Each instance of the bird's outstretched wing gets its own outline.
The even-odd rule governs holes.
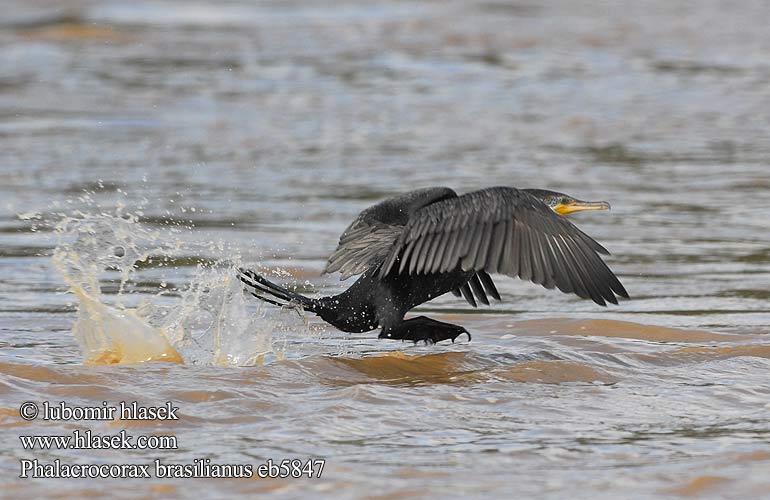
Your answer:
[[[390,251],[413,214],[424,207],[442,200],[457,198],[457,194],[451,188],[435,187],[411,191],[385,200],[362,211],[359,215],[341,235],[338,246],[327,262],[324,272],[329,273],[340,271],[342,280],[364,272],[372,266],[381,264]]]
[[[603,305],[608,301],[617,304],[617,296],[628,297],[626,290],[598,254],[608,254],[607,250],[563,217],[557,214],[536,197],[515,188],[494,187],[432,203],[416,211],[391,244],[380,270],[381,278],[392,272],[415,274],[424,274],[450,271],[460,265],[463,270],[491,273],[497,272],[577,295]]]

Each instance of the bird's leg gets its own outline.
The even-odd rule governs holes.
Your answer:
[[[404,321],[394,326],[388,327],[384,327],[379,335],[379,339],[410,340],[415,342],[422,341],[429,343],[436,343],[445,340],[452,340],[453,343],[456,338],[463,334],[467,334],[469,342],[471,339],[471,335],[466,329],[460,326],[435,320],[424,316],[419,316]]]
[[[317,301],[286,289],[275,284],[251,270],[247,269],[238,269],[238,277],[246,286],[248,291],[256,297],[264,301],[281,307],[298,306],[305,310],[312,312],[318,312],[319,305]]]

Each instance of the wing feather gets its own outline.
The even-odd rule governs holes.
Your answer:
[[[420,241],[424,241],[423,247],[418,254],[416,269],[416,274],[424,274],[427,266],[427,261],[429,257],[431,251],[432,245],[437,236],[437,233],[429,233]]]
[[[457,197],[456,193],[448,188],[427,188],[412,191],[385,200],[362,211],[340,237],[338,246],[328,259],[324,272],[329,273],[340,271],[340,277],[344,280],[351,276],[360,274],[373,267],[384,265],[391,268],[400,257],[400,253],[394,255],[391,251],[396,240],[401,236],[406,225],[417,211],[431,204],[439,201]],[[404,255],[399,268],[404,268],[410,259]],[[426,226],[436,223],[434,219],[424,221]],[[419,236],[413,236],[410,241],[419,242]]]
[[[421,256],[424,258],[424,256],[421,252],[422,248],[425,244],[426,238],[417,238],[414,242],[414,249],[411,257],[409,263],[409,274],[418,274],[417,265]]]
[[[489,301],[480,281],[478,275],[474,275],[469,281],[472,290],[476,298],[485,305],[489,305]]]
[[[467,283],[461,287],[460,290],[463,296],[470,305],[475,308],[477,307],[476,301],[470,288],[468,283]]]
[[[499,301],[501,300],[499,293],[490,276],[487,272],[481,271],[476,274],[480,279],[488,295]]]
[[[500,265],[501,256],[505,246],[508,221],[503,220],[495,224],[487,261],[485,268],[487,272],[496,273]]]

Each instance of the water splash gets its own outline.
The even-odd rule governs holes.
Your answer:
[[[161,361],[202,364],[249,365],[261,363],[265,355],[272,352],[271,322],[262,315],[253,315],[247,311],[241,287],[233,272],[239,259],[237,253],[232,254],[233,259],[200,263],[194,270],[191,282],[184,290],[168,290],[165,285],[182,271],[171,263],[182,253],[196,251],[177,237],[182,229],[172,228],[162,233],[140,223],[136,215],[122,213],[118,208],[117,213],[86,214],[79,212],[72,216],[65,216],[55,227],[60,241],[53,255],[53,263],[78,300],[78,313],[72,332],[82,351],[85,364],[110,364]],[[155,295],[140,295],[127,290],[139,266],[155,266],[154,272],[162,275]],[[117,288],[107,299],[105,289],[116,284]],[[119,279],[110,279],[108,273],[116,273]]]
[[[272,351],[270,334],[275,326],[271,320],[260,314],[253,316],[248,313],[240,281],[235,277],[233,264],[225,264],[212,267],[198,265],[194,281],[182,294],[181,303],[170,306],[162,306],[145,301],[139,309],[139,313],[150,324],[156,325],[173,346],[181,353],[187,362],[199,364],[242,365],[262,364],[266,355]]]

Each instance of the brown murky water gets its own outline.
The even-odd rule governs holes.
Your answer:
[[[494,496],[599,498],[679,496],[770,497],[770,216],[765,204],[770,188],[770,8],[764,2],[645,2],[335,2],[160,2],[7,0],[0,20],[0,406],[2,495],[12,498],[54,496],[58,498],[249,498],[261,492],[283,497],[385,498]],[[307,293],[331,294],[346,285],[318,274],[346,224],[360,209],[387,195],[430,184],[466,191],[490,185],[549,188],[612,203],[612,212],[580,214],[573,219],[614,254],[608,258],[633,298],[607,309],[517,280],[499,279],[504,302],[476,311],[449,295],[420,308],[424,313],[463,325],[474,333],[473,342],[428,346],[378,341],[373,334],[347,335],[290,311],[261,308],[242,294],[230,271],[237,262],[263,266]],[[20,479],[20,459],[100,464],[179,463],[258,464],[285,459],[326,459],[321,479]],[[178,421],[25,421],[18,414],[23,401],[90,407],[127,401],[180,407]],[[23,450],[19,435],[65,435],[78,430],[107,435],[124,430],[133,435],[174,435],[179,447],[166,450]],[[137,362],[157,357],[176,362]]]

